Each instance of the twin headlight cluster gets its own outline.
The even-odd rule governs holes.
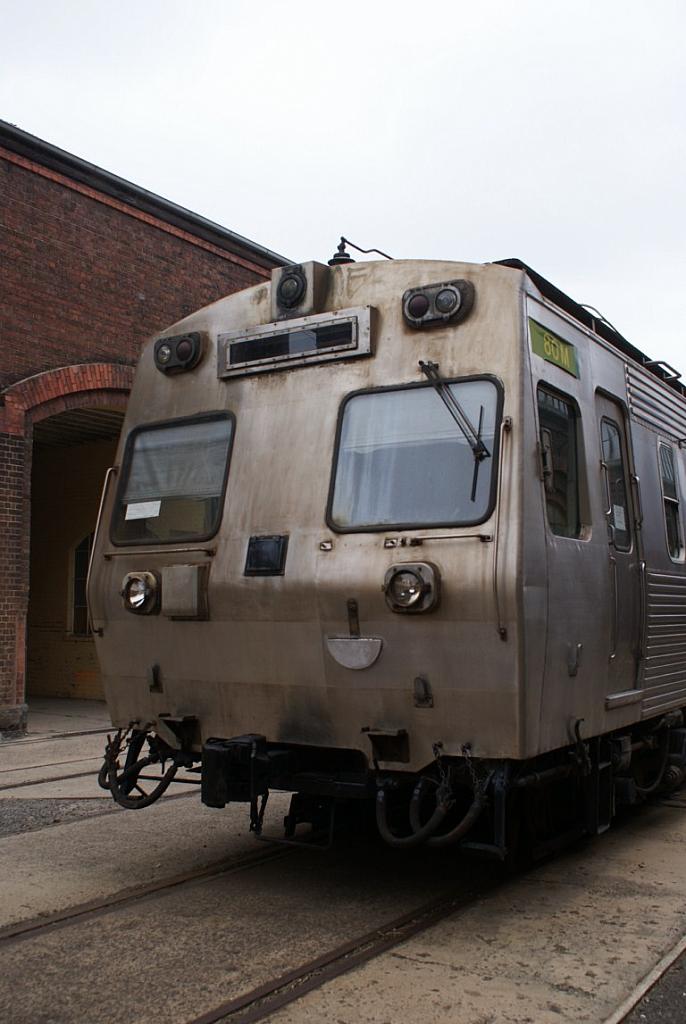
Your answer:
[[[199,332],[190,332],[186,334],[158,339],[154,346],[154,359],[157,369],[166,374],[175,374],[194,368],[200,361],[205,347],[203,334]]]

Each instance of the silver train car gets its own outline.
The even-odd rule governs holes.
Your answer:
[[[680,784],[686,772],[686,554],[684,535],[686,395],[675,371],[636,350],[594,311],[582,307],[518,260],[479,265],[424,261],[352,261],[341,247],[329,266],[311,262],[273,270],[272,280],[212,304],[151,339],[142,352],[115,464],[106,477],[88,582],[90,615],[114,727],[99,779],[121,805],[141,809],[159,797],[180,769],[199,782],[205,805],[246,802],[252,830],[260,836],[269,790],[293,793],[283,838],[332,837],[337,824],[368,810],[385,842],[397,847],[455,844],[507,859],[523,834],[533,850],[543,854],[575,836],[606,830],[618,808]]]

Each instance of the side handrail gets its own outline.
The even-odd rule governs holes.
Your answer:
[[[618,597],[617,566],[616,559],[611,554],[609,558],[610,574],[610,583],[612,591],[612,599],[610,608],[611,616],[610,645],[610,652],[609,657],[610,661],[615,660],[617,655],[618,629]]]
[[[647,592],[646,563],[643,559],[639,561],[640,599],[640,612],[639,644],[638,659],[640,663],[646,657],[647,605]]]
[[[107,469],[101,495],[98,513],[94,532],[93,543],[91,548],[87,572],[86,583],[86,598],[88,613],[88,624],[91,632],[102,635],[102,630],[94,630],[91,614],[90,586],[93,561],[106,499],[109,489],[111,477],[117,473],[117,466],[112,466]]]
[[[496,627],[498,634],[503,641],[507,641],[507,629],[503,621],[498,581],[499,569],[499,561],[501,514],[503,499],[502,489],[505,445],[505,438],[512,430],[512,418],[507,416],[501,421],[500,434],[497,496],[496,519],[494,534],[493,577],[493,588],[496,617]]]
[[[636,528],[641,530],[643,523],[643,508],[640,481],[640,477],[636,474],[631,473],[630,476],[630,480],[635,494],[636,512]]]
[[[646,563],[643,558],[639,558],[638,568],[639,572],[639,613],[640,617],[639,630],[639,643],[638,658],[639,662],[645,658],[646,648],[647,613],[647,578]],[[640,534],[637,532],[642,530],[644,518],[640,477],[636,473],[631,473],[630,480],[635,499],[635,509],[637,538],[640,543]],[[640,556],[641,547],[637,549]]]

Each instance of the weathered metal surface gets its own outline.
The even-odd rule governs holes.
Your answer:
[[[681,397],[544,297],[522,271],[500,266],[399,261],[352,264],[332,268],[320,315],[366,306],[374,309],[373,357],[218,379],[217,337],[273,323],[269,284],[261,285],[200,310],[166,332],[207,331],[211,348],[193,372],[166,377],[154,367],[151,342],[144,350],[129,406],[118,461],[129,429],[142,424],[222,410],[236,416],[236,432],[221,526],[211,544],[197,545],[197,564],[209,562],[208,621],[174,622],[166,616],[133,616],[123,609],[117,591],[123,572],[188,564],[193,546],[114,550],[102,528],[94,555],[91,604],[108,700],[117,725],[136,718],[153,724],[161,714],[199,716],[202,737],[260,733],[275,741],[357,749],[369,754],[361,730],[408,730],[412,771],[429,762],[437,741],[448,755],[469,744],[475,757],[524,758],[571,743],[573,722],[584,719],[584,738],[625,726],[652,710],[683,705],[680,607],[674,611],[678,642],[657,662],[655,615],[661,616],[654,575],[669,573],[677,604],[686,581],[684,562],[670,559],[666,547],[655,432],[667,425],[638,400],[641,387],[657,395],[670,419],[667,441],[680,432],[686,404]],[[346,396],[363,389],[422,383],[420,361],[438,363],[442,379],[490,376],[502,384],[503,400],[495,509],[476,534],[473,528],[388,530],[399,546],[387,547],[384,530],[337,533],[326,517],[339,410]],[[538,454],[536,387],[541,384],[568,397],[578,408],[582,529],[578,538],[555,536],[548,528]],[[601,464],[599,418],[609,402],[627,437],[631,546],[620,557],[608,535],[606,482]],[[441,576],[441,601],[429,614],[399,615],[387,606],[381,586],[389,566],[405,560],[401,543],[408,538],[424,547]],[[410,287],[460,278],[475,286],[475,306],[463,323],[418,331],[403,320],[401,297]],[[348,601],[356,600],[361,636],[383,638],[383,653],[363,671],[353,671],[327,653],[327,638],[348,635]],[[285,575],[247,578],[244,574],[247,540],[254,535],[289,535]],[[573,349],[576,374],[531,350],[527,324],[530,317]],[[159,663],[165,692],[151,694],[144,680],[149,664]],[[415,678],[428,680],[434,707],[414,706]],[[607,695],[639,690],[646,690],[645,702],[606,702]],[[682,495],[686,481],[683,452],[675,451]],[[103,524],[110,519],[116,490],[109,488]],[[570,672],[570,651],[582,652]],[[657,665],[667,665],[666,686]]]

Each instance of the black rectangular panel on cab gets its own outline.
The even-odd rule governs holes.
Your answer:
[[[284,535],[273,535],[271,536],[253,536],[249,539],[244,575],[250,576],[284,575],[288,541],[288,537]]]

